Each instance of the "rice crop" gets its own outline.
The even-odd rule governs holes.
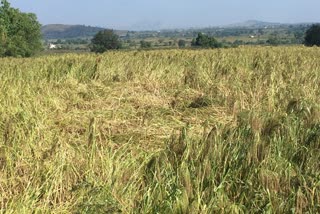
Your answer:
[[[0,213],[7,213],[316,213],[320,211],[320,48],[290,47],[243,47],[231,49],[199,50],[117,51],[100,55],[90,54],[70,54],[43,56],[28,59],[16,58],[0,58]]]

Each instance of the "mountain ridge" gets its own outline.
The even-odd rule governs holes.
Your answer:
[[[55,24],[48,24],[50,25],[45,25],[41,27],[41,31],[44,39],[62,39],[69,38],[90,37],[94,36],[96,33],[100,31],[106,29],[101,27],[96,27],[81,25],[75,25]]]
[[[247,20],[247,21],[235,23],[227,25],[224,26],[227,27],[261,27],[274,26],[278,26],[283,24],[285,23],[273,22],[269,22],[257,20]]]
[[[55,39],[64,39],[87,38],[91,38],[97,33],[102,30],[108,29],[103,27],[96,27],[83,25],[77,24],[79,25],[56,24],[48,24],[50,25],[45,25],[41,27],[41,31],[44,39],[46,40]],[[285,25],[302,25],[300,24],[306,25],[313,24],[311,23],[294,23],[290,24],[286,23],[270,22],[255,20],[247,20],[247,21],[220,26],[208,27],[211,28],[262,28],[275,27]],[[126,30],[114,30],[117,35],[121,36],[125,36],[128,31]],[[180,29],[183,30],[197,30],[206,29],[206,27],[196,28],[189,27],[191,28]],[[160,31],[174,31],[180,28],[174,29],[163,29]],[[145,31],[140,31],[143,32]]]

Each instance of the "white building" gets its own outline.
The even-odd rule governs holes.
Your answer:
[[[50,43],[49,45],[49,49],[56,49],[57,47],[57,45]]]

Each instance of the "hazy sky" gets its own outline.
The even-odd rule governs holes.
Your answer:
[[[12,6],[18,8],[24,12],[32,12],[37,14],[39,21],[43,24],[81,24],[119,29],[133,29],[137,30],[146,29],[175,28],[202,27],[223,25],[241,22],[248,20],[256,20],[274,22],[292,23],[305,22],[320,22],[320,15],[319,11],[320,5],[320,0],[271,0],[267,1],[251,0],[228,0],[226,1],[204,0],[112,0],[54,0],[36,1],[28,0],[9,0]]]

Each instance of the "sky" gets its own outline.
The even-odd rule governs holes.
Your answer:
[[[12,7],[18,8],[24,12],[31,12],[36,14],[41,24],[79,24],[117,29],[130,30],[151,30],[181,28],[201,27],[220,26],[252,20],[287,23],[320,22],[320,15],[319,11],[320,5],[320,0],[271,0],[267,1],[251,0],[218,0],[157,0],[89,0],[47,0],[43,1],[25,0],[9,0]]]

